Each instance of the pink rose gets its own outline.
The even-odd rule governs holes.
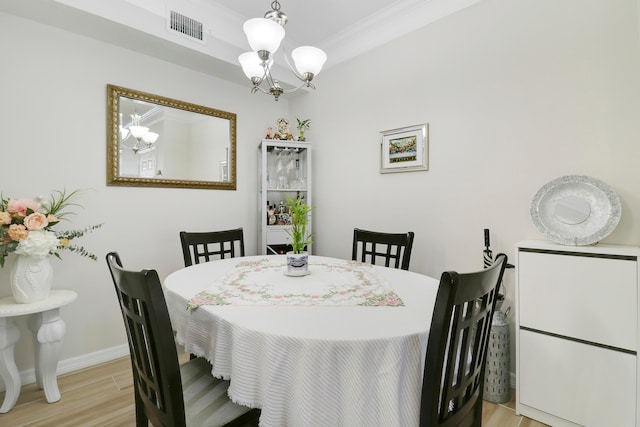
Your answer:
[[[12,219],[10,213],[8,212],[1,211],[0,214],[0,225],[7,225],[11,224]]]
[[[34,212],[26,217],[24,220],[24,224],[27,229],[31,231],[40,230],[44,228],[48,225],[47,217],[43,214],[38,212]]]
[[[48,223],[50,224],[59,222],[59,220],[56,215],[52,214],[48,214],[46,218]]]
[[[36,212],[40,209],[40,204],[32,199],[10,199],[7,204],[7,212],[15,216],[24,217],[27,215],[27,209],[30,209]]]
[[[20,224],[13,224],[9,226],[8,233],[7,233],[10,238],[14,241],[19,241],[25,238],[26,238],[29,233],[25,226]]]

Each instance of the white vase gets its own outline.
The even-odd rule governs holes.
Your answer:
[[[287,252],[286,256],[287,258],[287,269],[286,274],[290,276],[304,276],[309,274],[308,265],[308,253],[306,252],[301,253],[297,254],[292,252]]]
[[[53,276],[53,268],[49,257],[41,258],[36,258],[24,255],[18,255],[10,271],[10,280],[12,293],[15,300],[19,303],[31,303],[46,299],[50,292]]]

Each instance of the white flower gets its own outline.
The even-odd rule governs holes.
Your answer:
[[[41,231],[33,231],[29,232],[28,236],[20,241],[15,251],[16,254],[25,255],[37,258],[44,258],[54,251],[58,248],[58,239],[53,232],[39,230]]]

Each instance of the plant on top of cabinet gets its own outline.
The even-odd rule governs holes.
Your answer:
[[[297,123],[297,128],[299,132],[298,142],[299,141],[305,141],[305,131],[309,129],[311,125],[311,120],[309,119],[300,120],[299,118],[296,118],[298,125]]]

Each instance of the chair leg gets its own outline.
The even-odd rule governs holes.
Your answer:
[[[483,407],[482,403],[483,401],[481,397],[476,403],[473,412],[474,412],[473,417],[473,421],[472,426],[475,427],[481,427],[482,423],[482,411]],[[484,384],[484,382],[481,383]]]
[[[149,423],[148,418],[144,410],[144,404],[137,391],[133,394],[135,394],[135,403],[136,423],[136,427],[148,427]],[[136,387],[135,383],[133,387]]]
[[[255,408],[225,425],[224,427],[246,427],[247,425],[252,426],[259,426],[259,418],[261,413],[260,409]]]

